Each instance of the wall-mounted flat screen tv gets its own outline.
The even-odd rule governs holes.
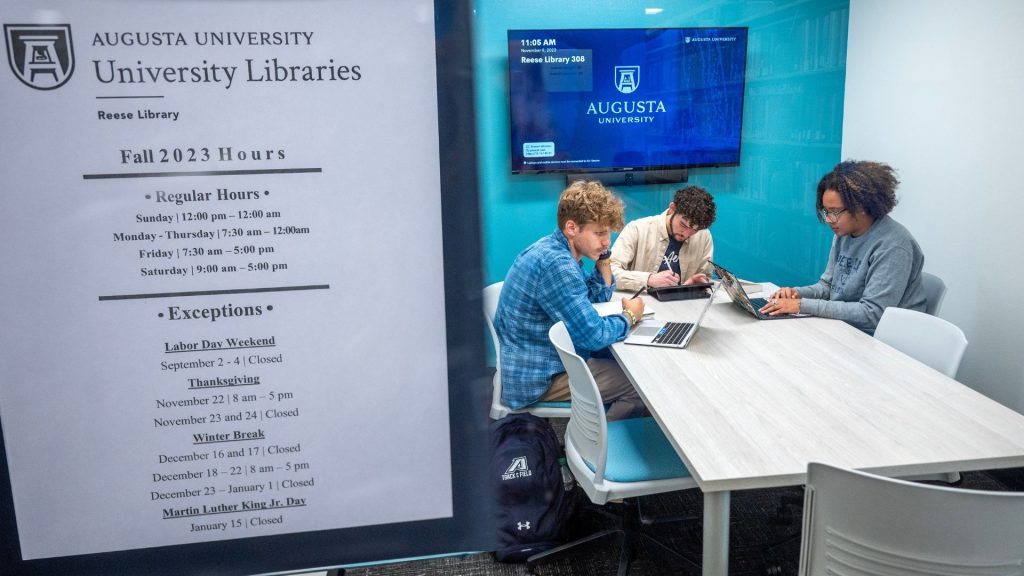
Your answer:
[[[739,164],[748,29],[744,27],[696,28],[531,30],[509,30],[508,35],[512,173],[572,172],[595,172],[625,170],[662,170],[703,166],[731,166]]]

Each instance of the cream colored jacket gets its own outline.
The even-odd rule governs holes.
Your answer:
[[[626,225],[612,247],[611,260],[611,269],[616,281],[616,289],[634,291],[646,286],[648,275],[657,272],[663,261],[663,257],[668,246],[669,239],[665,221],[667,215],[666,211],[658,215],[633,220]],[[679,253],[681,276],[684,280],[701,271],[710,276],[711,267],[706,261],[713,257],[713,240],[709,230],[701,230],[682,243]]]

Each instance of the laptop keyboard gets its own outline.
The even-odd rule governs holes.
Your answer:
[[[759,297],[755,298],[749,298],[750,303],[752,304],[755,309],[759,310],[763,307],[767,305],[768,301],[764,298]]]
[[[653,342],[663,344],[679,344],[694,325],[693,323],[667,322],[657,336],[654,337]]]

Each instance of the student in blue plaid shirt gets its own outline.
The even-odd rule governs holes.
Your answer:
[[[505,278],[495,317],[495,329],[500,340],[502,385],[502,399],[511,408],[518,409],[539,401],[565,401],[571,399],[567,375],[554,347],[548,339],[548,329],[558,321],[564,321],[579,355],[586,359],[605,402],[611,404],[606,416],[610,420],[629,418],[645,414],[644,404],[619,366],[604,350],[613,343],[622,340],[643,315],[643,299],[622,299],[623,313],[601,318],[591,304],[609,301],[616,286],[608,258],[611,230],[622,230],[624,215],[623,203],[599,183],[577,181],[564,190],[559,201],[557,215],[558,229],[535,243],[519,254]],[[591,274],[585,272],[582,261],[583,256],[596,262]],[[590,357],[596,351],[603,351],[604,358]]]

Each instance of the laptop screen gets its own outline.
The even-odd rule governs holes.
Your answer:
[[[743,307],[753,312],[754,308],[739,281],[732,273],[713,262],[709,261],[720,278],[723,286],[734,302]]]

